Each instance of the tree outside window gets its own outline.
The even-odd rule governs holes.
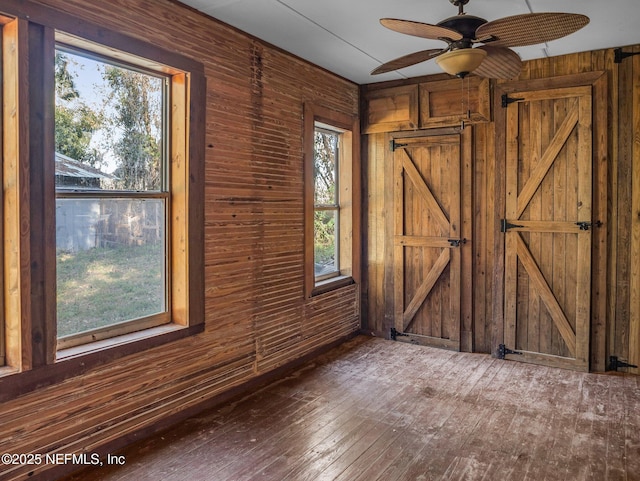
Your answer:
[[[339,241],[340,205],[338,179],[339,145],[341,133],[321,128],[316,128],[314,136],[314,186],[315,190],[314,199],[314,271],[316,279],[320,280],[339,275],[340,269]]]
[[[67,344],[89,332],[102,331],[107,338],[117,332],[124,323],[143,320],[142,328],[169,322],[167,291],[167,214],[168,202],[166,126],[167,78],[154,72],[126,67],[95,55],[88,56],[59,45],[55,55],[56,241],[57,312],[58,339]]]

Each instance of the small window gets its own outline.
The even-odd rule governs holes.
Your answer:
[[[316,124],[314,139],[314,273],[316,282],[340,275],[340,213],[339,180],[338,174],[341,133]]]
[[[305,179],[305,295],[311,296],[358,281],[359,272],[359,165],[357,152],[358,138],[354,128],[357,124],[356,117],[316,106],[305,104],[305,157],[307,161]]]

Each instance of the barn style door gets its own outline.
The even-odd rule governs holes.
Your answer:
[[[405,138],[393,140],[394,180],[394,308],[395,327],[392,331],[392,339],[459,350],[460,346],[462,265],[462,251],[468,247],[469,240],[463,238],[461,234],[462,211],[461,206],[461,156],[462,144],[460,135],[438,135],[426,137]]]
[[[501,221],[501,229],[505,234],[505,331],[501,354],[511,359],[588,371],[591,292],[591,236],[597,222],[592,217],[592,110],[591,87],[576,87],[539,91],[511,93],[506,115],[506,218]]]

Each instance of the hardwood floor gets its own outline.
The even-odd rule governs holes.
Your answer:
[[[323,356],[287,377],[239,400],[209,411],[148,440],[137,443],[121,453],[126,459],[125,466],[109,466],[77,474],[67,480],[240,481],[245,480],[288,481],[532,480],[640,480],[640,377],[618,374],[587,374],[494,359],[486,355],[460,353],[360,336]]]

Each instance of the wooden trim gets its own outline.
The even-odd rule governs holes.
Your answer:
[[[173,322],[185,326],[189,324],[189,267],[189,253],[190,245],[188,209],[190,205],[189,200],[189,187],[188,171],[189,165],[187,161],[189,143],[188,135],[189,129],[189,93],[188,74],[181,73],[171,77],[171,113],[168,127],[170,132],[169,172],[171,199],[169,203],[170,229],[168,233],[171,283],[168,295],[171,308],[171,318]]]
[[[51,87],[55,83],[53,70],[50,66],[54,53],[54,30],[29,22],[29,48],[28,52],[29,70],[29,201],[26,205],[30,216],[29,233],[30,244],[29,248],[31,285],[30,300],[32,369],[55,362],[56,338],[56,273],[55,269],[56,255],[55,193],[54,134],[54,91]]]
[[[610,72],[611,85],[609,89],[605,84],[604,99],[604,105],[610,105],[607,117],[607,126],[604,133],[611,132],[609,142],[611,159],[614,161],[605,163],[607,181],[608,197],[613,201],[609,204],[605,196],[604,202],[608,228],[604,238],[608,246],[607,252],[606,263],[607,280],[605,284],[606,299],[605,303],[607,307],[598,323],[604,322],[604,330],[592,334],[592,356],[591,363],[592,367],[599,364],[594,361],[593,355],[598,349],[598,341],[602,342],[606,360],[616,352],[616,336],[618,288],[617,283],[618,274],[616,268],[619,250],[618,246],[619,212],[618,200],[620,191],[618,182],[620,155],[620,136],[620,80],[625,76],[620,74],[619,70],[614,62],[614,52],[608,49],[606,57],[606,70]],[[599,124],[600,118],[594,124],[595,128],[600,132]],[[600,137],[599,133],[594,133],[596,141]],[[601,92],[594,98],[601,99]],[[607,99],[607,91],[611,97]],[[603,365],[601,371],[607,368]],[[602,152],[598,152],[599,158]],[[598,112],[597,106],[594,111]]]
[[[0,370],[5,365],[6,359],[5,352],[6,348],[5,333],[4,292],[4,271],[6,266],[4,265],[3,244],[0,248],[0,259],[3,259],[0,263],[0,305],[3,305],[0,309]],[[10,66],[4,64],[4,53],[3,46],[5,42],[11,40],[6,33],[3,26],[11,20],[0,17],[0,69],[5,73]],[[4,119],[6,113],[4,110],[4,88],[0,84],[0,107],[0,119]],[[4,157],[4,139],[5,133],[2,127],[0,127],[0,155],[0,162]],[[4,229],[3,222],[0,222],[0,239],[4,239]],[[4,218],[3,211],[2,198],[0,195],[0,218]],[[2,170],[0,167],[0,185],[4,186],[3,181]],[[11,75],[3,74],[3,78],[11,79]],[[17,71],[18,70],[14,70],[14,75]]]
[[[591,246],[593,255],[591,283],[592,287],[591,300],[591,351],[590,370],[597,372],[605,372],[607,365],[607,312],[608,289],[612,287],[608,282],[608,270],[609,266],[608,249],[614,249],[614,243],[607,243],[608,232],[616,230],[616,226],[608,217],[608,198],[615,198],[609,194],[609,165],[613,163],[609,161],[608,149],[610,144],[608,132],[614,131],[608,121],[609,105],[607,99],[608,79],[606,74],[602,74],[593,84],[592,98],[593,102],[593,119],[592,124],[593,134],[593,201],[592,210],[593,220],[602,222],[602,227],[594,229],[592,233]]]
[[[193,327],[205,323],[205,302],[204,239],[205,167],[206,108],[207,102],[206,78],[201,70],[192,70],[188,76],[189,85],[188,94],[188,119],[187,132],[188,172],[186,183],[188,202],[189,206],[187,212],[187,226],[189,237],[189,249],[187,258],[189,287],[187,292],[189,306],[189,325]]]
[[[631,149],[632,163],[633,167],[632,174],[632,195],[631,238],[632,242],[631,255],[630,288],[630,307],[629,316],[630,320],[629,333],[629,363],[640,367],[640,254],[637,249],[640,243],[640,140],[637,135],[640,130],[640,85],[637,80],[640,75],[640,58],[636,55],[632,60],[633,83],[632,92],[633,117],[631,121],[633,126],[631,130],[634,134]],[[629,372],[640,375],[640,368],[630,368]]]
[[[90,344],[128,334],[134,332],[140,332],[162,325],[171,323],[170,315],[166,312],[148,316],[143,318],[135,319],[108,325],[104,327],[74,334],[57,339],[56,347],[59,355],[60,351],[77,346]]]
[[[28,205],[29,189],[28,181],[29,177],[29,118],[28,114],[29,100],[27,84],[28,73],[28,60],[24,46],[28,45],[28,24],[26,20],[17,19],[3,26],[3,168],[3,203],[4,309],[6,348],[5,346],[6,365],[21,370],[32,369],[31,341],[30,288],[28,247],[29,243],[28,236],[23,235],[23,227],[29,233],[29,212],[24,206]]]
[[[395,341],[421,345],[455,351],[460,351],[459,341],[451,339],[440,338],[436,337],[426,336],[409,333],[398,337]]]
[[[205,332],[203,323],[183,329],[165,331],[162,326],[158,328],[160,334],[152,336],[147,335],[143,338],[115,345],[102,349],[63,359],[53,364],[48,364],[37,369],[9,374],[0,378],[0,402],[4,402],[35,390],[58,383],[62,381],[85,373],[97,367],[143,350],[147,350]]]
[[[162,65],[168,65],[183,71],[204,73],[204,66],[200,63],[178,53],[167,50],[142,40],[122,34],[63,12],[59,10],[25,0],[4,0],[1,7],[2,11],[16,17],[54,29],[107,48],[117,50],[138,56],[142,59],[162,59]]]
[[[359,283],[361,279],[361,177],[359,121],[357,116],[333,110],[307,101],[303,107],[303,143],[304,181],[304,257],[305,261],[304,278],[304,292],[306,299],[352,283]],[[339,281],[316,284],[314,269],[314,172],[313,168],[314,150],[314,134],[316,122],[320,122],[349,132],[348,144],[347,162],[351,167],[349,175],[340,174],[342,178],[349,178],[350,183],[346,188],[350,196],[346,201],[347,206],[345,210],[349,218],[351,235],[350,256],[350,267],[345,270],[341,267],[341,273],[346,275],[341,276]],[[341,241],[346,240],[341,235]]]
[[[588,371],[588,363],[585,363],[583,359],[577,360],[569,358],[526,351],[517,351],[521,354],[506,354],[505,359],[513,361],[517,361],[540,365],[586,372]]]
[[[311,297],[313,297],[344,287],[354,284],[355,282],[354,278],[350,276],[339,276],[322,281],[318,282],[312,290]]]
[[[351,276],[356,284],[360,284],[362,279],[362,244],[363,246],[362,209],[363,196],[362,189],[362,171],[360,125],[360,120],[358,116],[353,115],[351,125],[351,142],[352,146],[351,163],[351,183],[352,224],[351,228],[352,236],[352,245]]]
[[[460,282],[460,343],[459,350],[465,352],[473,352],[474,348],[473,287],[475,282],[474,277],[473,259],[476,248],[473,229],[473,213],[475,209],[474,195],[473,168],[474,163],[473,136],[474,132],[472,126],[468,126],[461,132],[460,145],[460,156],[461,188],[460,195],[461,205],[460,228],[459,237],[467,240],[466,244],[462,244],[460,256],[462,278]]]
[[[568,88],[590,85],[594,85],[607,72],[601,71],[591,71],[577,74],[564,75],[546,78],[518,81],[503,83],[497,86],[494,98],[494,106],[498,111],[503,110],[500,104],[502,94],[506,93],[521,92],[526,92],[559,88]],[[568,96],[576,96],[574,94]]]
[[[304,103],[303,134],[303,163],[304,167],[303,174],[304,190],[303,194],[304,200],[304,257],[305,261],[304,278],[305,297],[311,297],[315,286],[314,259],[314,224],[312,220],[314,217],[313,206],[314,208],[314,174],[313,169],[314,147],[315,109],[311,103]]]

